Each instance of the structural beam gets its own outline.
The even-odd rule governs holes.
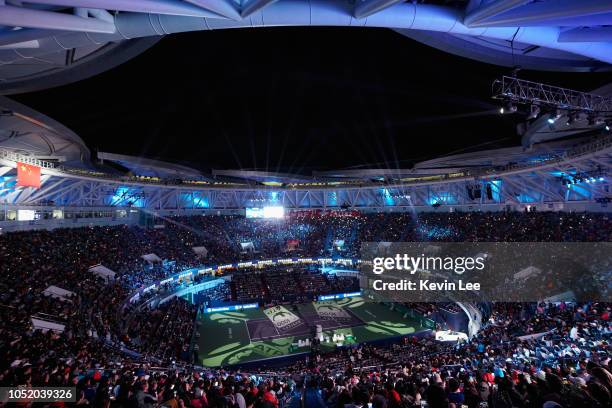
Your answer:
[[[86,9],[88,14],[103,21],[112,22],[114,22],[114,16],[104,9],[96,9],[90,8],[92,9]]]
[[[241,13],[242,18],[245,18],[258,11],[262,9],[268,5],[277,1],[278,0],[249,0],[246,5],[242,8]]]
[[[558,20],[562,19],[566,20],[564,25],[569,25],[568,19],[595,15],[599,14],[612,12],[612,1],[608,0],[555,0],[557,1],[535,2],[502,14],[498,14],[472,22],[469,27],[509,27],[543,25],[547,25]]]
[[[81,0],[32,0],[32,3],[70,7],[88,8],[97,9],[101,7],[108,10],[124,11],[129,12],[142,12],[168,15],[172,15],[194,17],[214,17],[216,14],[208,12],[200,7],[178,0]]]
[[[0,46],[12,45],[16,48],[18,44],[28,44],[35,41],[38,45],[37,39],[46,38],[60,34],[66,31],[37,29],[33,28],[23,28],[19,29],[16,29],[0,33]]]
[[[558,27],[591,27],[612,25],[612,11],[603,13],[584,15],[569,17],[545,19],[530,21],[525,21],[521,23],[521,27],[549,27],[553,26]],[[514,24],[507,26],[510,27],[514,27]],[[504,27],[506,25],[500,25],[500,27]]]
[[[0,7],[0,25],[12,27],[34,28],[65,31],[83,32],[109,34],[115,33],[117,27],[112,23],[106,22],[93,18],[85,18],[63,13],[9,6],[5,5]]]
[[[467,15],[464,20],[464,24],[469,27],[473,27],[476,23],[493,16],[503,13],[530,2],[532,0],[497,0],[481,6]]]
[[[560,42],[612,42],[612,27],[580,27],[565,31],[560,33],[558,40]]]
[[[211,11],[221,16],[229,18],[235,20],[240,20],[241,18],[240,14],[231,2],[231,0],[184,0],[187,2],[195,6],[203,8]]]
[[[19,42],[15,43],[11,43],[3,45],[0,45],[0,50],[7,49],[16,49],[14,50],[23,49],[36,49],[40,48],[40,42],[37,40],[31,40],[29,41]]]
[[[354,13],[354,17],[359,19],[367,17],[380,11],[393,5],[404,1],[402,0],[358,0],[355,4]]]
[[[5,166],[0,166],[0,176],[3,176],[8,173],[12,170],[13,170],[13,167]]]

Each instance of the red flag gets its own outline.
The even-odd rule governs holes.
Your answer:
[[[17,162],[17,186],[40,188],[41,182],[41,168],[37,166],[32,165],[20,162]]]

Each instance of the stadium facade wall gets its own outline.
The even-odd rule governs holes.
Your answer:
[[[89,226],[137,225],[141,222],[140,209],[121,207],[66,207],[3,205],[0,209],[0,233],[6,232],[45,229],[50,230],[58,228],[73,228]],[[444,205],[439,207],[423,206],[364,207],[353,209],[364,213],[387,212],[437,212],[441,213],[450,212],[464,212],[485,211],[489,212],[506,211],[512,211],[523,212],[527,210],[544,211],[587,212],[612,212],[612,205],[589,202],[561,202],[555,203],[516,204]],[[173,210],[146,211],[149,215],[166,217],[184,215],[245,215],[244,209],[175,209]],[[31,220],[20,220],[16,218],[20,210],[33,211],[36,218]],[[331,210],[335,208],[318,208],[314,207],[300,209],[296,211],[315,210]],[[52,216],[54,211],[61,212],[62,218],[56,218]]]
[[[506,211],[517,211],[521,212],[532,209],[538,211],[599,212],[612,212],[612,204],[608,205],[592,202],[544,202],[546,203],[504,204],[489,204],[443,205],[438,207],[426,206],[392,206],[360,207],[348,208],[365,213],[377,213],[384,212],[388,213],[407,212],[462,212],[485,211],[489,212]],[[245,209],[228,209],[220,210],[214,209],[196,210],[188,209],[180,210],[175,209],[171,210],[163,210],[155,211],[155,213],[161,216],[188,215],[245,215]],[[294,210],[301,212],[311,210],[339,210],[342,208],[326,207],[311,207],[307,208],[300,208]],[[286,209],[287,212],[293,211],[294,209]]]
[[[0,234],[5,232],[35,230],[65,228],[75,228],[91,226],[134,225],[139,224],[139,211],[122,208],[106,207],[61,207],[39,206],[15,206],[5,205],[0,207]],[[34,219],[18,219],[24,210],[29,216],[34,215]]]

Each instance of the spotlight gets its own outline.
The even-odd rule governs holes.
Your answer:
[[[609,132],[610,131],[610,127],[611,126],[607,125],[605,126],[605,130]]]
[[[599,177],[599,181],[604,181],[605,180],[604,177]]]
[[[507,102],[504,106],[500,108],[500,112],[501,114],[505,114],[507,113],[509,114],[517,112],[517,106],[511,102]]]
[[[553,124],[555,123],[556,119],[555,120],[554,116],[550,115],[552,116],[548,118],[547,121],[548,123],[552,125]]]

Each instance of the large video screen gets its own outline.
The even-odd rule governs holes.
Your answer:
[[[261,208],[246,208],[246,218],[256,218],[273,219],[284,218],[284,207],[280,206],[268,206]]]
[[[246,218],[263,218],[263,209],[261,208],[246,208]]]
[[[20,221],[30,221],[35,220],[35,210],[18,210],[17,213],[17,219]]]

